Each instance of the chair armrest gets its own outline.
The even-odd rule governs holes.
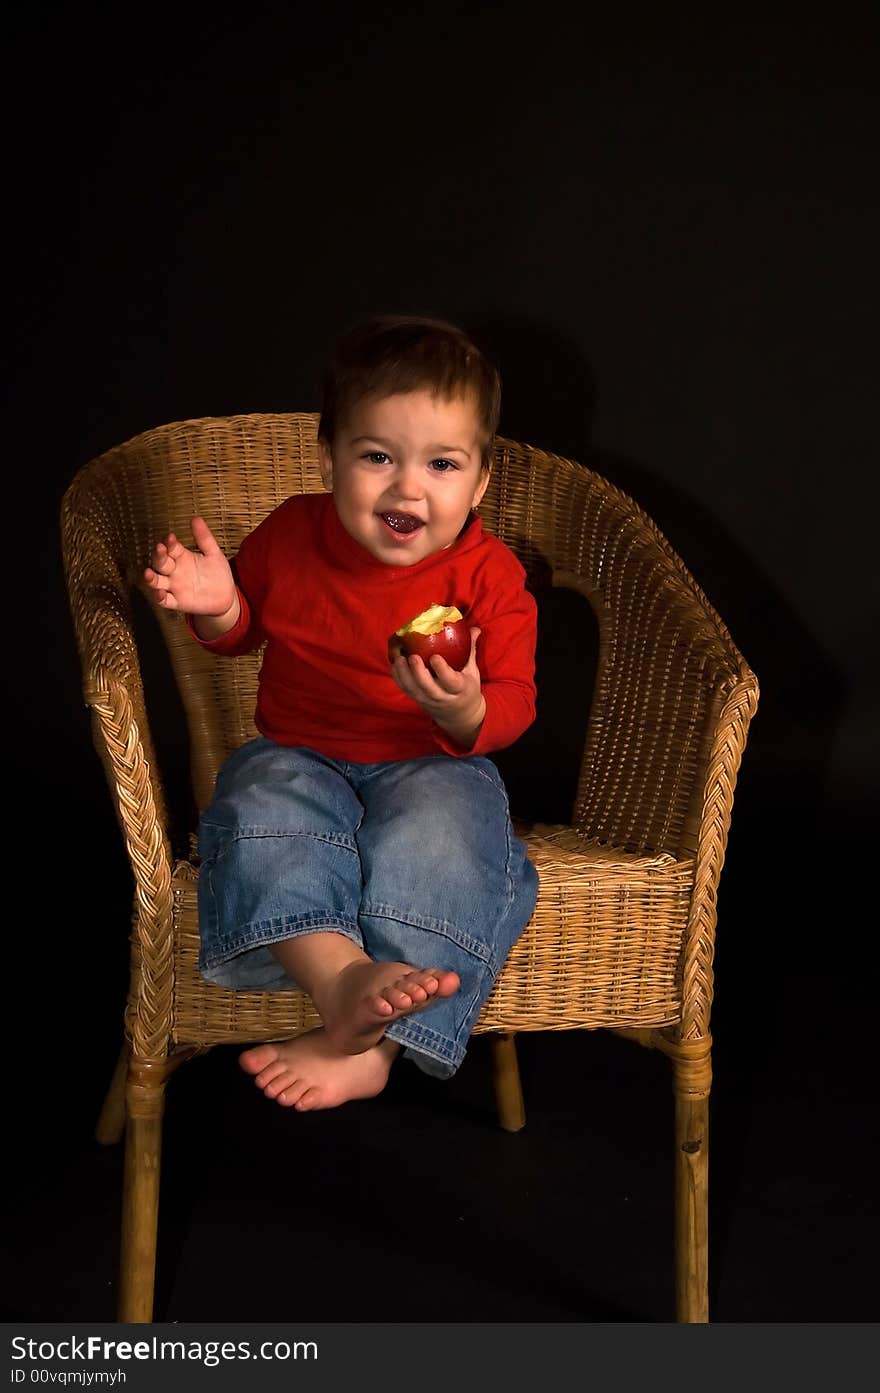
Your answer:
[[[634,852],[669,852],[678,859],[694,858],[694,883],[682,952],[682,1038],[700,1038],[707,1033],[713,993],[713,964],[719,878],[725,855],[737,775],[750,724],[758,703],[758,682],[703,594],[672,555],[673,566],[658,567],[649,585],[642,574],[640,607],[571,573],[554,573],[554,584],[568,586],[588,596],[599,621],[600,645],[597,678],[573,817],[574,828],[588,839]]]
[[[596,614],[599,630],[598,662],[572,824],[580,834],[593,841],[636,852],[667,851],[677,857],[696,856],[706,810],[707,788],[719,728],[729,721],[728,698],[745,703],[746,725],[757,701],[757,683],[717,616],[694,582],[654,545],[641,565],[619,563],[612,581],[606,575],[599,584],[573,572],[555,570],[552,583],[584,594]],[[735,767],[726,771],[730,796]],[[733,753],[724,741],[720,752]]]
[[[129,1000],[128,1025],[136,1055],[147,1057],[154,1053],[158,1042],[168,1039],[171,1005],[172,908],[171,860],[166,803],[147,715],[129,593],[129,581],[89,519],[84,523],[77,515],[68,491],[62,506],[62,549],[74,630],[80,657],[84,700],[91,711],[93,740],[106,775],[135,882],[133,942],[139,988]]]
[[[757,708],[759,693],[757,678],[743,662],[741,676],[720,689],[713,704],[713,715],[710,722],[711,740],[699,802],[694,811],[696,846],[695,882],[685,940],[682,968],[682,1022],[680,1036],[682,1040],[695,1040],[708,1035],[710,1013],[714,990],[713,968],[718,886],[725,857],[737,776],[751,721]]]

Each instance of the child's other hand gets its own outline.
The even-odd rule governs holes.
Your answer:
[[[430,658],[430,668],[417,656],[396,658],[390,666],[394,681],[405,694],[420,705],[457,743],[468,748],[475,740],[485,715],[485,700],[481,692],[481,680],[476,658],[476,646],[481,630],[475,627],[470,629],[471,649],[467,665],[460,671],[456,671],[439,655]]]
[[[143,573],[153,601],[161,607],[182,610],[190,614],[217,617],[225,616],[237,603],[237,593],[230,565],[202,517],[196,515],[190,523],[198,551],[191,551],[185,548],[172,531],[154,547],[151,564]]]

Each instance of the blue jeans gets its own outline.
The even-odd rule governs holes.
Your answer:
[[[296,987],[268,946],[301,934],[331,931],[350,937],[371,959],[452,970],[462,979],[458,992],[390,1025],[386,1032],[424,1072],[446,1077],[462,1063],[469,1033],[511,948],[528,923],[537,899],[538,877],[521,840],[513,833],[504,783],[494,763],[484,756],[437,756],[366,764],[337,761],[305,747],[285,747],[261,737],[236,750],[220,771],[213,800],[200,821],[200,972],[207,980],[231,988],[275,990]]]

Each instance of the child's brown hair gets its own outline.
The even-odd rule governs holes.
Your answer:
[[[473,392],[482,433],[482,466],[490,467],[492,446],[500,415],[501,386],[499,372],[462,329],[449,322],[422,317],[378,315],[353,325],[338,338],[325,372],[322,405],[318,434],[329,447],[354,404],[366,397],[378,398],[427,388],[448,399]]]

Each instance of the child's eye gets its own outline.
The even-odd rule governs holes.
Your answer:
[[[458,466],[452,461],[445,458],[442,458],[431,461],[432,467],[438,472],[444,473],[457,470]]]
[[[381,464],[387,461],[388,457],[386,453],[381,451],[372,451],[366,453],[364,457],[372,463]]]

